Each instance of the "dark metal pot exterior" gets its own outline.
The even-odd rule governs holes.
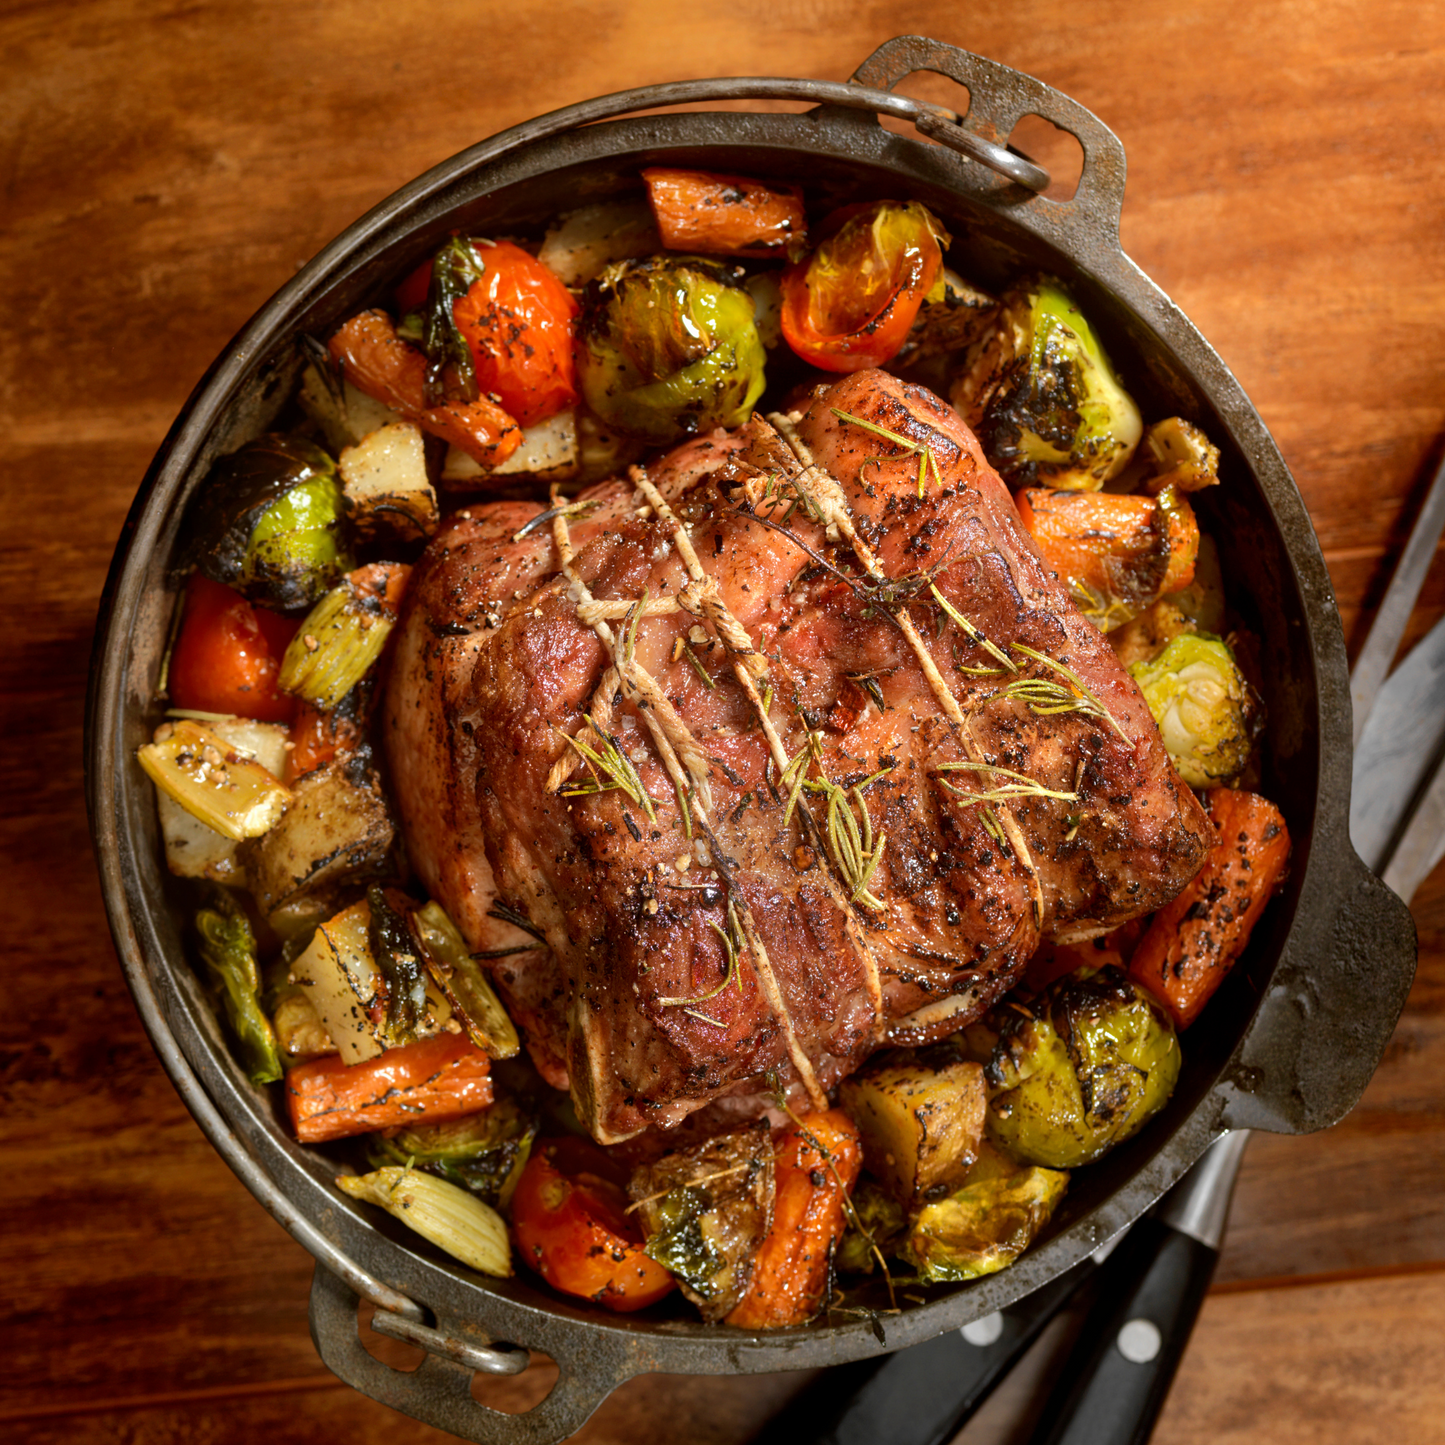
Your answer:
[[[706,81],[605,98],[531,121],[441,165],[356,222],[262,309],[197,387],[154,461],[125,525],[102,602],[87,710],[87,800],[111,925],[131,990],[164,1065],[208,1137],[261,1202],[319,1261],[312,1302],[313,1335],[326,1363],[364,1392],[468,1439],[543,1445],[573,1433],[614,1386],[640,1372],[747,1373],[828,1365],[915,1343],[999,1309],[1061,1273],[1138,1216],[1228,1127],[1300,1133],[1333,1123],[1355,1105],[1382,1053],[1413,977],[1415,946],[1410,914],[1357,860],[1348,840],[1351,716],[1342,633],[1326,571],[1303,504],[1276,446],[1231,374],[1186,318],[1123,254],[1117,237],[1125,167],[1119,141],[1090,113],[1035,80],[932,41],[907,36],[882,47],[853,79],[885,93],[914,69],[949,73],[971,91],[962,131],[997,144],[1025,113],[1041,114],[1080,139],[1085,169],[1073,200],[1049,202],[952,149],[904,138],[836,102],[802,114],[689,113],[611,121],[606,116],[692,100],[779,93],[817,99],[814,82]],[[1185,1069],[1171,1105],[1141,1135],[1077,1177],[1048,1238],[1011,1268],[891,1315],[754,1335],[653,1313],[623,1318],[568,1303],[525,1280],[484,1281],[340,1195],[328,1160],[291,1140],[271,1094],[251,1086],[235,1065],[184,953],[168,894],[151,790],[133,759],[154,721],[152,700],[175,595],[173,556],[181,515],[212,460],[265,427],[292,389],[298,332],[326,334],[454,230],[516,232],[635,184],[639,167],[663,161],[792,178],[803,154],[812,191],[848,197],[908,193],[938,211],[984,285],[1029,268],[1064,275],[1128,376],[1146,414],[1194,418],[1221,448],[1223,485],[1198,499],[1206,528],[1218,538],[1232,599],[1261,637],[1269,713],[1264,790],[1282,806],[1296,842],[1290,881],[1191,1039]],[[506,1374],[526,1358],[481,1349],[498,1341],[544,1351],[560,1364],[560,1381],[537,1410],[511,1417],[475,1404],[467,1387],[477,1363]],[[412,1375],[391,1371],[362,1350],[355,1331],[358,1294],[392,1313],[396,1332],[426,1330],[419,1302],[436,1318],[428,1361]]]

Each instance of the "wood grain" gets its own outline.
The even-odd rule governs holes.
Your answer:
[[[209,1148],[165,1079],[125,992],[106,931],[82,804],[82,713],[95,611],[113,545],[149,459],[207,363],[259,305],[329,238],[408,179],[470,143],[543,110],[612,90],[690,75],[775,73],[843,79],[884,38],[917,31],[999,58],[1070,93],[1116,129],[1130,157],[1123,246],[1189,315],[1239,377],[1294,470],[1325,550],[1350,646],[1358,647],[1445,440],[1443,112],[1445,13],[1440,7],[1299,0],[1246,8],[1220,0],[1079,7],[1061,0],[989,0],[951,11],[888,0],[739,0],[724,10],[651,1],[518,0],[506,7],[453,0],[187,4],[177,0],[14,0],[0,12],[0,278],[10,305],[1,359],[0,600],[10,621],[0,651],[0,832],[8,919],[0,1016],[0,1143],[6,1163],[0,1248],[0,1435],[34,1442],[442,1440],[334,1382],[316,1358],[305,1325],[311,1260],[267,1217]],[[1389,1052],[1360,1109],[1332,1131],[1251,1142],[1217,1283],[1156,1438],[1164,1445],[1230,1441],[1409,1442],[1445,1439],[1445,1391],[1434,1350],[1445,1295],[1445,884],[1438,873],[1416,898],[1421,973]],[[578,1438],[592,1443],[744,1442],[803,1380],[644,1377],[616,1392]],[[1049,1359],[1045,1348],[964,1432],[966,1445],[1020,1440]],[[1411,636],[1445,614],[1445,567],[1436,567]],[[909,85],[940,99],[956,88],[933,76]]]

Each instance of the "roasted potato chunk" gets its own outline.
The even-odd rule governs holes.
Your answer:
[[[858,1126],[862,1137],[865,1168],[888,1187],[906,1208],[959,1187],[977,1155],[985,1118],[986,1091],[981,1064],[960,1061],[935,1069],[915,1063],[891,1064],[845,1080],[840,1091],[842,1105]]]

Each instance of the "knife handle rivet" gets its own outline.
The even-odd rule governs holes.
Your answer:
[[[995,1312],[964,1325],[960,1331],[965,1341],[977,1347],[985,1347],[996,1343],[1002,1335],[1004,1323],[1002,1313]]]
[[[1151,1321],[1142,1317],[1130,1320],[1120,1330],[1116,1341],[1118,1349],[1125,1359],[1137,1364],[1148,1363],[1157,1357],[1162,1347],[1162,1336],[1158,1327]]]

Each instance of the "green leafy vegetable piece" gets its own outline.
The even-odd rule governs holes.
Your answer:
[[[466,396],[474,400],[478,394],[474,360],[470,348],[455,321],[453,307],[485,273],[484,264],[471,242],[464,237],[452,237],[440,247],[434,258],[421,332],[422,347],[428,362],[425,381],[427,405],[438,405],[443,399],[443,373],[449,364],[454,367]]]
[[[662,444],[715,427],[741,425],[764,389],[765,352],[756,328],[753,299],[741,283],[741,268],[700,258],[660,256],[611,265],[589,287],[582,320],[579,376],[586,403],[605,423],[651,443]]]
[[[254,937],[248,918],[229,895],[220,894],[215,908],[200,910],[195,921],[200,940],[200,955],[211,980],[219,991],[227,1019],[238,1040],[242,1062],[252,1083],[260,1084],[279,1081],[283,1073],[276,1035],[259,999],[261,985]]]
[[[1068,293],[1054,280],[1036,280],[1019,285],[1004,295],[996,324],[972,349],[950,397],[979,436],[987,457],[1012,487],[1041,484],[1063,489],[1094,491],[1119,472],[1132,457],[1144,430],[1138,408],[1121,384],[1093,328]]]
[[[372,1135],[368,1158],[373,1167],[407,1163],[464,1187],[496,1207],[505,1209],[528,1157],[538,1129],[537,1119],[515,1099],[503,1098],[481,1113],[437,1124],[420,1124],[390,1136]]]
[[[1128,670],[1142,690],[1169,754],[1184,781],[1194,787],[1209,787],[1236,777],[1247,762],[1259,724],[1260,710],[1258,700],[1238,669],[1231,650],[1224,641],[1206,633],[1180,633],[1154,658],[1132,664]]]
[[[414,944],[403,911],[393,906],[387,890],[372,884],[367,894],[370,911],[368,939],[372,956],[386,983],[385,1013],[380,1035],[387,1047],[395,1047],[417,1041],[417,1028],[426,1009],[426,972]]]

